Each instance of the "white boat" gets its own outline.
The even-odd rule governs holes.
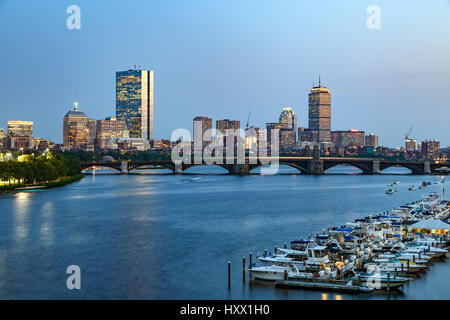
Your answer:
[[[285,279],[285,274],[287,271],[287,278],[293,278],[312,279],[314,274],[310,273],[300,272],[295,266],[291,264],[292,265],[275,265],[255,267],[247,270],[257,279],[272,281],[283,280]]]
[[[360,273],[355,276],[354,280],[360,280],[363,284],[369,288],[378,289],[385,289],[389,287],[392,288],[396,288],[400,287],[412,279],[410,278],[397,276],[395,273],[389,274],[389,280],[387,273],[377,273],[371,272],[373,273]]]
[[[304,270],[305,264],[305,262],[303,261],[294,260],[293,258],[290,258],[285,255],[278,255],[274,256],[268,256],[264,257],[264,256],[256,258],[260,261],[265,265],[268,266],[276,264],[276,265],[291,264],[295,265],[299,270]]]
[[[400,184],[399,180],[396,180],[392,183],[395,185],[396,185]]]
[[[386,190],[385,193],[388,194],[394,194],[395,190],[394,192],[394,189],[390,188]]]
[[[412,185],[407,189],[410,191],[415,191],[416,189],[417,188],[413,185]]]
[[[307,248],[308,256],[307,260],[305,262],[305,267],[306,269],[319,270],[321,266],[326,264],[329,262],[328,251],[326,246],[311,245]]]

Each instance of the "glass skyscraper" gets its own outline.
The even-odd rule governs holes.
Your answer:
[[[309,129],[318,133],[318,141],[315,141],[320,143],[325,142],[331,142],[331,137],[330,133],[331,125],[331,95],[328,88],[322,87],[319,78],[319,86],[315,86],[310,89],[309,98]]]
[[[154,72],[151,70],[134,70],[116,72],[116,116],[118,120],[124,121],[130,138],[140,138],[151,141],[154,137],[154,126],[153,122],[154,98],[153,92],[154,84],[153,76]]]

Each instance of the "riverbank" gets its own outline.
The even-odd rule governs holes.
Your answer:
[[[83,178],[84,178],[84,174],[81,173],[76,175],[62,178],[52,181],[44,183],[32,184],[18,184],[5,186],[1,186],[0,189],[0,193],[5,193],[13,191],[18,188],[29,187],[37,186],[41,186],[46,189],[51,188],[63,186],[79,180]]]

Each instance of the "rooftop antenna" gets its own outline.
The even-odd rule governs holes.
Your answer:
[[[320,72],[319,75],[319,87],[321,87],[321,83]]]
[[[134,64],[134,68],[136,71],[136,64]]]

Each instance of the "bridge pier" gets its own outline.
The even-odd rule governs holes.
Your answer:
[[[376,160],[374,160],[372,164],[372,174],[381,174],[380,165],[380,161]]]
[[[235,175],[239,175],[241,176],[248,175],[250,170],[249,169],[249,164],[247,163],[245,164],[233,164],[232,167],[232,171],[231,173]]]
[[[175,164],[174,167],[173,173],[176,174],[182,174],[183,170],[182,165],[182,163],[178,164]]]
[[[121,174],[127,174],[129,173],[128,168],[128,162],[123,161],[122,163],[121,161]]]
[[[322,175],[324,172],[323,160],[314,159],[308,161],[308,172],[309,174],[318,175]]]
[[[429,162],[428,160],[424,162],[424,174],[431,174],[431,165],[430,160]]]

